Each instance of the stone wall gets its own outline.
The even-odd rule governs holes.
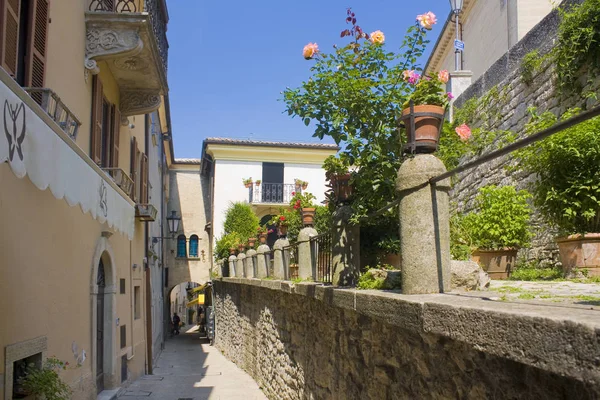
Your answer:
[[[591,399],[600,396],[599,347],[600,318],[574,310],[569,310],[568,322],[546,307],[492,302],[438,295],[408,296],[378,291],[360,291],[309,284],[293,285],[289,282],[232,278],[215,281],[216,345],[225,356],[252,375],[269,399],[403,399],[407,398],[522,399]]]
[[[547,62],[542,66],[529,84],[523,81],[521,66],[523,57],[532,51],[537,50],[541,56],[547,53],[556,45],[557,31],[560,21],[558,11],[554,10],[501,58],[482,76],[476,81],[455,101],[454,106],[460,108],[471,99],[481,99],[488,95],[488,101],[478,107],[474,119],[469,125],[473,128],[483,127],[487,130],[510,131],[515,132],[521,137],[525,136],[524,128],[531,118],[527,108],[535,107],[538,114],[549,111],[559,116],[571,107],[578,107],[588,109],[598,104],[598,100],[591,97],[586,98],[582,93],[600,93],[600,77],[589,77],[583,70],[581,81],[583,89],[581,93],[566,94],[561,94],[556,90],[553,66]],[[505,167],[515,165],[514,156],[510,154],[458,175],[451,196],[451,202],[456,202],[459,212],[469,212],[473,207],[475,197],[480,187],[492,184],[501,185],[514,185],[519,189],[527,189],[528,185],[535,177],[518,170],[512,172]],[[558,250],[554,242],[555,232],[544,224],[540,217],[536,213],[532,224],[535,234],[531,247],[522,254],[531,259],[558,261]],[[565,5],[580,3],[584,0],[564,0]],[[492,90],[497,94],[490,97]],[[467,158],[463,162],[472,160]]]

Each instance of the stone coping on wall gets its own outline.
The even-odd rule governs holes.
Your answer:
[[[465,296],[454,293],[423,295],[404,295],[397,291],[359,290],[352,288],[337,288],[309,282],[294,283],[287,281],[244,278],[218,278],[215,283],[217,292],[219,283],[256,286],[289,294],[309,297],[332,306],[355,311],[366,316],[419,333],[436,334],[469,344],[480,351],[580,380],[600,384],[600,311],[559,306],[495,301]]]

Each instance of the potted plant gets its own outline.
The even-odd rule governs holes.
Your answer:
[[[306,190],[308,186],[308,182],[306,181],[302,181],[301,186],[302,190]]]
[[[250,248],[254,248],[256,242],[256,238],[254,237],[252,237],[248,239],[248,247]]]
[[[462,218],[463,229],[467,232],[472,247],[476,248],[472,256],[474,261],[479,262],[492,279],[505,279],[509,277],[511,270],[515,263],[518,249],[529,245],[532,235],[530,231],[530,223],[531,209],[527,201],[532,197],[527,191],[523,190],[518,191],[512,186],[497,187],[492,185],[480,189],[475,201],[475,210]]]
[[[299,179],[295,178],[294,180],[295,186],[295,190],[296,192],[300,192],[302,188],[302,183],[303,181]]]
[[[314,195],[310,193],[297,193],[295,192],[290,202],[290,206],[295,210],[300,213],[302,218],[302,222],[304,226],[310,226],[314,225],[314,219],[316,210],[316,206],[313,201],[316,199]]]
[[[249,178],[245,178],[243,179],[243,183],[246,188],[250,188],[252,186],[253,182],[251,177]]]
[[[349,200],[352,195],[353,189],[350,183],[351,175],[348,168],[342,159],[332,155],[326,158],[323,165],[326,173],[326,179],[328,180],[333,191],[334,198],[339,202],[344,202]]]
[[[413,113],[415,130],[414,135],[415,145],[426,152],[432,152],[436,150],[438,145],[440,132],[444,119],[445,110],[452,95],[446,92],[444,85],[449,81],[449,73],[445,70],[440,71],[437,75],[430,77],[422,77],[416,72],[411,70],[403,72],[403,77],[409,84],[414,86],[414,90],[407,100],[404,104],[401,118],[406,129],[408,141],[410,144],[412,132],[411,112]]]
[[[271,226],[272,225],[276,225],[278,230],[278,234],[280,237],[285,236],[286,236],[288,231],[289,219],[287,215],[285,214],[289,213],[284,209],[280,209],[280,213],[276,215],[274,215],[270,221]]]
[[[18,379],[18,382],[27,394],[37,399],[44,399],[67,400],[71,398],[72,391],[69,385],[62,380],[59,375],[59,370],[66,370],[69,364],[53,357],[48,357],[41,368],[31,363],[26,368],[25,376]]]
[[[266,225],[262,225],[264,226],[259,226],[258,230],[257,228],[257,233],[261,244],[266,244],[268,234],[272,233],[273,231],[272,229],[268,229]]]
[[[243,243],[239,243],[238,246],[238,251],[239,253],[243,253],[245,249],[245,244]]]
[[[262,181],[260,180],[256,180],[255,183],[256,186],[260,186]]]
[[[556,134],[525,149],[519,153],[521,164],[526,170],[536,174],[537,178],[532,185],[534,203],[550,225],[558,231],[557,243],[564,272],[569,275],[580,269],[586,269],[589,275],[600,275],[600,167],[600,118],[594,118]],[[557,118],[551,114],[547,113],[537,117],[527,128],[528,131],[537,131],[555,123]],[[571,117],[580,110],[575,109],[566,113],[562,119]]]

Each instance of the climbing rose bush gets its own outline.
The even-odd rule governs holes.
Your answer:
[[[308,43],[303,49],[303,57],[308,60],[312,59],[319,51],[317,43]]]

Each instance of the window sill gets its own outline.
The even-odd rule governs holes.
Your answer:
[[[189,260],[196,261],[200,260],[200,257],[175,257],[176,260]]]

